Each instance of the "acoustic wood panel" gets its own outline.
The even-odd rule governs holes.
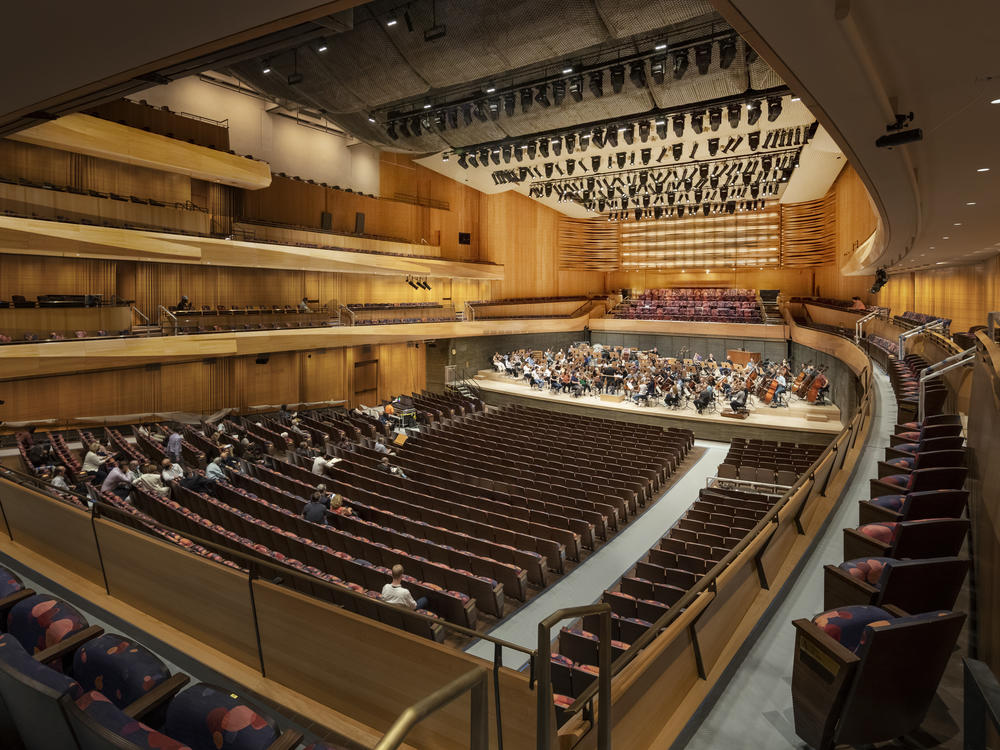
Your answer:
[[[79,113],[75,113],[17,132],[9,137],[14,140],[130,164],[253,190],[266,187],[271,181],[270,167],[264,163],[140,130]]]
[[[558,240],[560,256],[560,267],[564,269],[591,271],[617,271],[620,265],[619,248],[619,223],[598,220],[583,220],[560,217]]]
[[[781,206],[781,251],[780,264],[784,267],[805,267],[818,266],[834,262],[836,249],[837,205],[836,195],[832,190],[824,198]]]

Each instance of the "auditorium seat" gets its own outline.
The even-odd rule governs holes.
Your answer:
[[[859,503],[859,522],[863,524],[884,521],[920,520],[930,518],[960,518],[966,509],[969,493],[965,490],[940,489],[936,490],[879,496]]]
[[[914,455],[892,458],[878,463],[879,478],[881,482],[904,487],[909,481],[912,472],[923,469],[946,467],[961,467],[965,462],[966,454],[963,449],[951,449],[947,450],[934,450],[922,451]]]
[[[96,626],[90,626],[86,618],[69,603],[47,594],[34,594],[17,602],[9,611],[6,624],[6,633],[15,638],[30,655],[44,655],[44,663],[60,671],[67,671],[71,665],[71,654],[79,644],[100,634],[103,630]]]
[[[845,528],[843,532],[844,546],[844,558],[848,560],[863,557],[892,557],[897,559],[957,556],[964,542],[969,526],[968,519],[933,518],[911,521],[867,523],[855,529]]]
[[[796,636],[792,682],[793,711],[796,734],[815,750],[831,750],[837,744],[866,745],[898,738],[917,729],[926,715],[965,620],[963,613],[941,612],[911,615],[890,605],[884,608],[854,605],[824,612],[809,620],[795,620]]]
[[[920,613],[938,610],[949,610],[953,608],[969,568],[969,560],[953,557],[928,558],[915,560],[898,560],[888,557],[863,557],[846,561],[838,566],[824,565],[824,607],[828,609],[858,604],[881,606],[892,604],[909,613]]]
[[[920,492],[943,489],[960,489],[964,485],[967,471],[964,467],[949,466],[945,467],[923,468],[917,469],[907,474],[896,474],[881,478],[869,480],[871,497],[876,497],[892,494]]]

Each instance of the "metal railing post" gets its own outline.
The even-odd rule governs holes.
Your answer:
[[[909,338],[937,327],[944,329],[944,321],[940,318],[912,329],[903,332],[899,334],[897,342],[898,350],[897,355],[897,359],[901,361],[905,358],[905,341]]]
[[[175,315],[165,307],[162,305],[158,305],[159,309],[161,313],[169,318],[173,323],[173,332],[175,336],[178,332],[178,321],[176,315]]]
[[[864,323],[879,316],[878,310],[876,310],[864,316],[855,322],[855,343],[859,344],[863,336],[863,331]]]

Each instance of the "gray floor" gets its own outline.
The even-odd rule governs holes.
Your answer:
[[[590,604],[599,600],[606,589],[610,587],[674,525],[697,497],[698,491],[706,486],[706,479],[715,475],[717,467],[724,460],[729,444],[698,440],[694,444],[706,449],[702,457],[644,513],[571,572],[490,631],[490,635],[529,648],[537,647],[537,626],[542,619],[561,608]],[[464,649],[469,653],[487,660],[493,660],[494,645],[480,639]],[[527,664],[527,658],[519,652],[504,648],[503,661],[505,666],[519,670]]]
[[[843,563],[842,532],[843,527],[857,525],[857,501],[869,498],[869,478],[877,475],[876,463],[882,457],[895,421],[896,403],[888,379],[881,370],[875,370],[873,380],[878,396],[870,443],[859,458],[857,470],[826,530],[807,559],[803,570],[731,678],[726,681],[717,698],[685,745],[686,750],[705,750],[721,748],[751,748],[763,750],[781,750],[805,747],[792,728],[791,675],[794,638],[793,619],[812,616],[823,610],[823,565]]]

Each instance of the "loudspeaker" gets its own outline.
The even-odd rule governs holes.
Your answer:
[[[392,441],[394,445],[399,446],[403,446],[409,437],[405,434],[401,433],[397,433]]]
[[[332,213],[324,211],[321,214],[321,228],[328,231],[332,230]]]
[[[354,234],[364,234],[365,220],[365,214],[362,212],[356,212],[355,221],[355,225]]]
[[[458,243],[461,245],[471,245],[471,233],[463,232],[459,232],[458,239]]]
[[[255,363],[259,365],[263,365],[268,364],[269,360],[269,355],[260,355],[256,358]]]

